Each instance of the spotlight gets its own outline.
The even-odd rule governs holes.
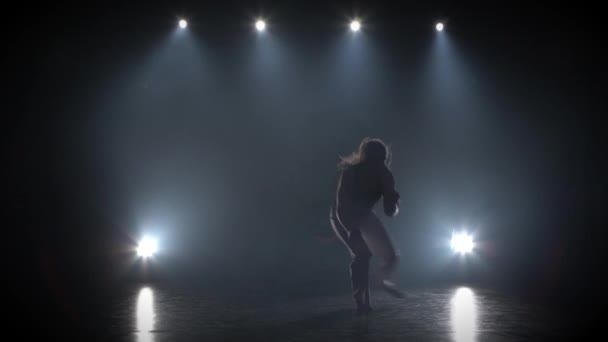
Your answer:
[[[266,24],[262,19],[258,19],[255,24],[256,30],[259,32],[261,32],[265,30]]]
[[[359,20],[355,19],[350,23],[350,27],[351,31],[356,32],[360,30],[361,26],[361,24]]]
[[[453,234],[451,242],[451,246],[453,250],[461,254],[469,253],[473,250],[474,246],[473,240],[472,236],[465,232],[457,234]]]
[[[185,19],[181,19],[180,21],[179,19],[179,26],[181,29],[185,29],[186,28],[188,24],[186,20]]]
[[[440,22],[438,23],[437,23],[435,27],[438,32],[439,32],[443,31],[444,27],[444,24]]]
[[[144,238],[139,244],[137,248],[137,252],[138,256],[140,256],[144,258],[147,258],[153,256],[157,251],[157,244],[155,240],[148,238]]]

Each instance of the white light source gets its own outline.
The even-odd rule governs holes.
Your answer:
[[[453,233],[451,244],[452,249],[462,254],[469,253],[473,250],[474,246],[473,240],[472,236],[464,232],[463,233],[455,234]]]
[[[443,31],[444,27],[444,24],[440,22],[438,23],[437,23],[435,27],[438,32],[439,32]]]
[[[147,258],[153,256],[153,254],[157,252],[157,245],[156,241],[150,238],[144,238],[139,244],[137,248],[137,252],[138,256],[140,256],[144,258]]]
[[[186,20],[185,19],[181,19],[180,21],[179,19],[179,27],[183,29],[185,29],[186,28],[188,24]]]
[[[258,19],[255,24],[256,30],[260,32],[264,31],[266,26],[266,22],[261,19]]]
[[[350,23],[350,27],[351,31],[356,32],[360,30],[361,26],[361,24],[359,20],[355,19]]]

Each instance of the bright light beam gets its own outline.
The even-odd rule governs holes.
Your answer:
[[[148,258],[154,255],[157,251],[157,243],[155,240],[148,238],[144,238],[139,244],[137,248],[137,252],[138,256],[140,256],[144,258]]]
[[[474,245],[472,236],[466,233],[467,232],[463,232],[458,234],[453,234],[451,242],[451,246],[453,250],[461,254],[464,254],[472,252]]]
[[[265,30],[266,26],[266,24],[264,20],[260,19],[258,19],[255,24],[256,30],[259,32],[261,32]]]

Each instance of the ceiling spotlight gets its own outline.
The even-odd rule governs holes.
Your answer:
[[[266,24],[262,19],[258,19],[255,24],[256,30],[259,32],[261,32],[265,30]]]
[[[360,30],[361,26],[361,24],[359,20],[355,19],[350,23],[350,27],[351,31],[356,32]]]
[[[186,20],[185,19],[181,19],[180,21],[179,19],[179,26],[181,29],[185,29],[186,28],[188,24]]]
[[[443,31],[444,27],[444,24],[440,22],[438,23],[437,23],[435,27],[438,32],[439,32]]]

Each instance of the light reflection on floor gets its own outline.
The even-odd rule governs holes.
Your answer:
[[[137,332],[136,331],[137,342],[153,342],[154,338],[153,331],[155,330],[156,316],[154,309],[154,295],[152,290],[148,287],[144,287],[139,292],[136,305],[136,315],[135,319]]]
[[[456,290],[450,301],[450,323],[452,331],[453,340],[456,342],[467,342],[476,341],[478,326],[478,308],[474,292],[470,288],[462,287]]]
[[[408,290],[406,299],[396,299],[381,292],[373,292],[375,311],[368,317],[355,316],[352,311],[352,299],[348,293],[337,296],[292,298],[277,299],[261,296],[255,293],[244,293],[238,296],[223,296],[215,292],[146,285],[135,288],[123,297],[116,300],[109,323],[113,336],[107,340],[134,342],[193,341],[241,341],[246,340],[306,342],[323,341],[337,342],[358,340],[370,342],[377,341],[499,341],[552,340],[560,336],[568,324],[557,323],[548,312],[491,290],[468,287]]]

